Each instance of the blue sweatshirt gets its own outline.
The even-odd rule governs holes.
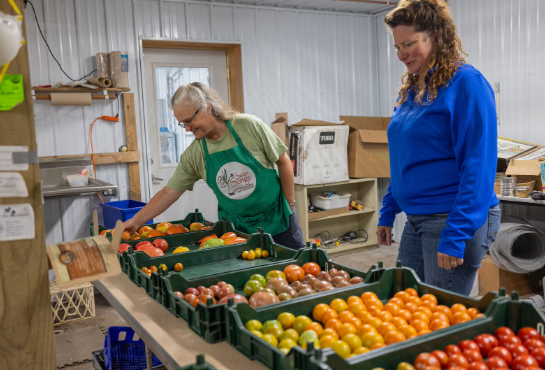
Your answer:
[[[438,251],[459,258],[464,258],[465,241],[470,240],[487,219],[489,208],[499,203],[493,189],[497,162],[497,126],[494,94],[492,88],[480,72],[470,65],[463,64],[447,84],[438,90],[438,97],[430,103],[425,96],[421,104],[414,102],[415,93],[410,93],[407,101],[395,108],[387,131],[390,157],[391,179],[380,213],[379,225],[392,227],[397,214],[402,211],[410,215],[428,215],[440,213],[449,213],[446,226],[442,231]]]

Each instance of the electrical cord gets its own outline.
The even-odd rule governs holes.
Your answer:
[[[36,12],[34,7],[31,1],[27,1],[31,6],[33,11],[38,28],[39,32],[47,47],[51,55],[59,67],[66,77],[67,77],[72,81],[77,81],[82,80],[89,76],[93,73],[97,71],[96,69],[91,72],[88,74],[76,80],[70,77],[63,69],[61,65],[54,55],[50,47],[43,34],[40,26],[38,20]]]

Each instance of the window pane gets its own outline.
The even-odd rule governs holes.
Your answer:
[[[178,126],[178,122],[168,104],[175,91],[181,86],[193,82],[199,82],[209,86],[209,68],[171,67],[156,67],[156,78],[157,100],[156,108],[157,110],[157,123],[159,131],[161,150],[161,164],[174,164],[179,162],[180,156],[191,143],[194,139],[194,135],[190,132],[185,133],[185,129]]]

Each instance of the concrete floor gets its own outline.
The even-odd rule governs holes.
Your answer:
[[[91,326],[98,326],[104,335],[110,326],[128,326],[125,322],[102,296],[95,291],[95,295],[96,317],[72,323],[56,326],[54,331],[69,332],[76,332]],[[385,267],[391,267],[395,266],[399,244],[394,244],[391,246],[380,246],[379,248],[337,257],[333,256],[331,260],[362,271],[367,271],[371,266],[379,261],[383,262]],[[63,369],[76,370],[93,370],[93,363],[89,360],[90,354],[84,362],[76,363],[62,367]],[[56,350],[58,354],[67,355],[72,355],[65,353],[68,349],[61,346],[57,345]],[[85,354],[102,348],[86,348],[82,350]]]

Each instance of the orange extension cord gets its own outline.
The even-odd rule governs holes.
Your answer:
[[[92,151],[92,160],[94,171],[94,175],[96,180],[97,175],[95,160],[94,155],[93,138],[92,133],[94,125],[95,122],[100,119],[109,121],[114,122],[119,122],[119,120],[117,117],[105,116],[100,116],[102,117],[98,117],[92,122],[90,132],[90,139]],[[96,193],[100,200],[103,205],[104,203],[99,193],[98,192]]]

